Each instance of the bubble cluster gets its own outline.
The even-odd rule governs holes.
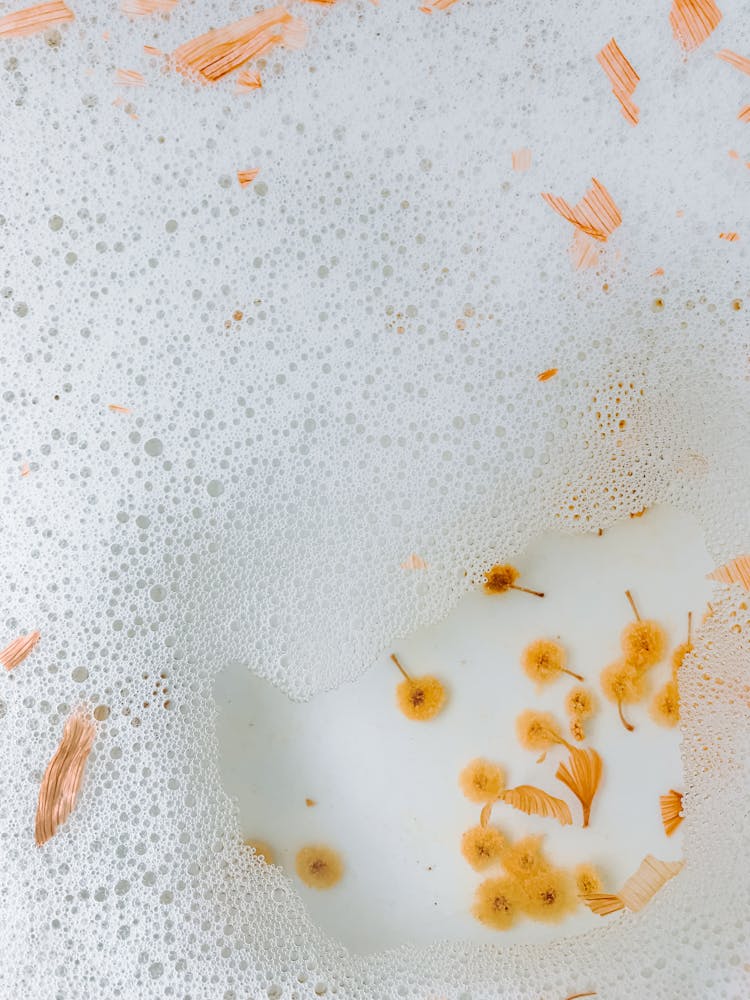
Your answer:
[[[593,984],[604,997],[630,997],[634,981],[656,998],[703,993],[738,996],[748,885],[732,864],[748,835],[738,796],[747,762],[742,666],[748,625],[726,633],[727,609],[709,621],[700,656],[721,687],[685,671],[686,870],[645,912],[551,949],[442,946],[359,958],[314,928],[285,875],[242,851],[235,814],[218,781],[211,684],[226,659],[240,659],[300,700],[355,677],[390,640],[443,615],[483,572],[549,527],[594,530],[661,500],[697,513],[717,562],[746,549],[748,285],[745,243],[717,239],[723,229],[746,233],[747,169],[726,150],[743,147],[743,78],[712,57],[719,44],[750,52],[749,27],[729,1],[713,42],[685,58],[671,36],[666,10],[645,2],[580,11],[554,5],[461,0],[446,12],[342,0],[332,8],[292,4],[311,29],[307,46],[257,60],[264,87],[238,95],[231,80],[200,88],[143,51],[144,43],[169,52],[188,38],[248,13],[228,0],[137,18],[81,0],[74,21],[29,38],[0,39],[6,192],[0,216],[4,472],[0,545],[4,633],[43,632],[32,658],[2,680],[2,992],[55,996],[262,998],[564,996]],[[33,820],[39,781],[70,711],[83,701],[95,708],[98,731],[78,809],[42,850],[33,845]],[[538,196],[548,190],[576,200],[599,176],[624,214],[595,269],[571,269],[569,228]],[[640,75],[638,127],[624,124],[594,54],[614,34]],[[148,85],[125,91],[114,84],[116,68],[138,69]],[[510,153],[523,145],[534,152],[530,170],[513,173]],[[400,568],[413,551],[427,562],[426,573]],[[261,175],[243,190],[235,173],[251,167]]]

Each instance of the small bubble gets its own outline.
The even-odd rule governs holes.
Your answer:
[[[94,709],[93,714],[94,718],[98,721],[104,721],[108,718],[110,714],[110,710],[108,706],[104,705],[99,705]]]
[[[165,587],[161,585],[155,585],[150,589],[149,594],[152,600],[158,603],[163,601],[167,597],[167,592]]]
[[[48,221],[49,228],[53,231],[58,231],[63,228],[64,222],[61,216],[57,215],[52,215]]]
[[[163,451],[163,443],[157,438],[151,438],[145,442],[144,449],[148,455],[155,457],[161,455]]]
[[[73,680],[79,683],[84,682],[89,676],[88,669],[82,666],[79,666],[72,671],[71,675]]]

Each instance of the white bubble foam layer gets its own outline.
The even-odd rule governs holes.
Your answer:
[[[218,781],[211,684],[222,663],[239,657],[297,700],[357,677],[392,638],[443,616],[489,562],[512,556],[547,528],[594,529],[662,500],[697,515],[716,563],[750,548],[746,515],[748,139],[737,114],[747,99],[746,79],[713,55],[720,47],[750,53],[750,31],[741,3],[723,2],[724,20],[705,45],[685,59],[670,33],[667,7],[459,2],[445,13],[343,0],[330,9],[294,3],[311,28],[307,47],[266,56],[262,90],[237,96],[232,82],[197,88],[143,53],[145,43],[168,51],[195,34],[248,14],[248,7],[225,0],[131,21],[115,9],[81,0],[74,21],[45,36],[0,40],[5,196],[0,212],[4,478],[0,563],[7,639],[38,626],[43,638],[31,658],[2,680],[2,798],[3,993],[50,997],[216,997],[564,996],[589,979],[605,998],[632,996],[634,982],[657,998],[742,995],[747,873],[734,865],[747,834],[740,793],[746,778],[746,620],[721,607],[700,649],[705,673],[685,673],[686,869],[643,913],[546,949],[442,946],[355,959],[310,924],[288,881],[241,855],[236,819]],[[66,827],[41,850],[33,845],[33,819],[39,782],[71,708],[83,700],[106,705],[78,807]],[[605,183],[624,215],[597,269],[572,270],[569,227],[538,196],[545,189],[577,202],[595,176]],[[640,125],[628,128],[594,56],[613,34],[639,73]],[[148,86],[123,92],[113,80],[117,67],[142,71]],[[524,145],[534,153],[530,171],[511,171],[511,151]],[[400,569],[412,551],[429,562],[427,575]],[[260,168],[255,184],[240,189],[235,171]],[[541,384],[535,375],[554,366],[559,375]]]

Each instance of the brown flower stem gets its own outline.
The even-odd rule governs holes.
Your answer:
[[[561,668],[561,671],[566,674],[582,682],[585,680],[582,676],[566,668]]]
[[[626,590],[625,594],[629,602],[634,614],[637,621],[641,621],[641,617],[639,613],[636,605],[630,590]]]
[[[688,611],[688,643],[692,646],[692,611]]]
[[[510,584],[510,588],[519,591],[536,596],[542,598],[545,596],[543,592],[539,592],[528,588],[513,584]]]
[[[392,653],[390,657],[393,662],[404,677],[410,684],[414,684],[413,678],[409,675],[403,667],[396,655]]]
[[[624,727],[630,732],[634,731],[635,727],[626,720],[623,713],[622,708],[622,701],[619,699],[617,703],[618,707],[618,711],[620,719]]]

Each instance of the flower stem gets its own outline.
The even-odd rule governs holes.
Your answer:
[[[414,683],[412,678],[406,671],[403,667],[396,655],[392,653],[390,656],[391,659],[403,676],[410,684]]]
[[[585,680],[584,677],[566,668],[561,668],[562,672],[582,682]]]
[[[626,720],[623,714],[622,707],[622,701],[619,699],[617,703],[618,707],[618,711],[620,719],[624,727],[630,732],[634,731],[635,727]]]
[[[688,611],[688,644],[692,645],[692,611]]]
[[[536,596],[542,598],[545,596],[543,592],[539,592],[531,589],[513,584],[511,584],[510,588],[519,591]]]
[[[634,614],[637,621],[641,621],[641,618],[634,600],[630,590],[626,590],[625,594],[630,604]]]

